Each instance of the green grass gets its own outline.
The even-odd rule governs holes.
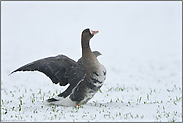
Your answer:
[[[145,106],[157,105],[155,114],[153,116],[155,121],[161,121],[166,118],[170,122],[174,122],[179,121],[178,118],[182,117],[182,114],[177,111],[169,111],[168,107],[171,105],[178,106],[182,100],[182,96],[181,95],[173,97],[169,97],[169,100],[158,99],[154,98],[163,90],[149,88],[149,91],[143,92],[142,88],[134,86],[135,87],[129,87],[123,86],[125,87],[115,86],[117,87],[112,87],[104,89],[99,90],[98,95],[103,95],[103,99],[96,100],[96,99],[89,101],[87,105],[84,105],[72,107],[53,106],[49,106],[42,104],[44,100],[56,95],[60,93],[57,89],[55,93],[50,93],[52,91],[44,92],[40,89],[34,91],[31,89],[22,89],[23,93],[19,92],[18,88],[14,90],[9,91],[3,90],[3,96],[11,97],[12,100],[1,99],[1,109],[2,121],[7,121],[4,118],[20,120],[29,119],[29,121],[37,121],[38,115],[42,114],[40,117],[45,120],[55,121],[59,120],[64,121],[69,117],[74,121],[78,121],[78,119],[82,119],[88,121],[99,121],[99,119],[112,120],[119,119],[117,120],[123,121],[134,120],[134,119],[142,121],[147,118],[146,114],[141,114],[130,111],[128,113],[128,109],[139,109],[138,106]],[[173,85],[173,87],[165,90],[165,92],[170,93],[181,92],[182,90],[178,87]],[[113,93],[120,94],[115,96]],[[129,93],[131,95],[124,96]],[[87,111],[88,107],[91,110]],[[27,115],[30,114],[32,115]]]

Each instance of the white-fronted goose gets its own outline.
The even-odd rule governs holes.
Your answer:
[[[106,78],[106,70],[104,66],[97,61],[97,56],[101,55],[101,53],[97,51],[92,52],[90,48],[90,39],[99,31],[93,31],[89,29],[85,29],[82,33],[81,39],[82,51],[82,56],[77,62],[64,55],[60,55],[53,57],[44,58],[30,63],[23,66],[11,72],[11,74],[18,71],[38,71],[43,73],[51,79],[53,83],[58,84],[58,82],[60,86],[64,86],[68,84],[69,84],[68,88],[66,90],[55,97],[47,100],[48,104],[53,104],[67,106],[74,106],[78,105],[85,104],[90,100],[101,87],[103,83]]]

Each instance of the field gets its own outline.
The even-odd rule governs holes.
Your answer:
[[[126,122],[131,121],[145,122],[143,121],[182,122],[182,41],[181,2],[86,2],[1,2],[2,11],[1,34],[2,35],[1,42],[1,121],[63,121],[83,121],[87,122],[98,121]],[[107,68],[107,77],[105,82],[100,90],[87,104],[74,107],[69,107],[49,105],[45,104],[45,100],[58,94],[66,89],[66,87],[61,87],[52,83],[50,79],[40,72],[19,72],[9,75],[15,69],[23,65],[38,59],[63,54],[75,60],[81,57],[80,37],[82,30],[89,26],[94,30],[99,30],[99,32],[91,41],[91,49],[100,51],[102,54],[98,59]]]

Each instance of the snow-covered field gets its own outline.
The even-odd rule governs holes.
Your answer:
[[[144,2],[1,2],[1,96],[1,121],[95,121],[176,121],[182,122],[182,27],[182,2],[149,2]],[[61,87],[52,83],[50,79],[40,72],[18,72],[9,76],[10,72],[25,64],[41,58],[63,54],[77,61],[81,56],[80,37],[82,30],[88,27],[94,30],[99,30],[98,34],[92,38],[91,43],[92,50],[97,50],[101,52],[103,56],[99,56],[99,61],[107,68],[107,78],[101,90],[85,105],[75,107],[51,106],[45,104],[45,100],[63,91],[67,87]]]

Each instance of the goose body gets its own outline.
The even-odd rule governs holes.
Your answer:
[[[11,74],[18,71],[38,71],[43,73],[51,79],[53,83],[58,84],[58,82],[60,86],[64,86],[68,84],[69,84],[68,88],[63,92],[56,96],[47,100],[47,104],[52,104],[66,106],[74,106],[78,105],[85,104],[92,98],[101,87],[103,84],[106,78],[106,70],[104,66],[97,60],[97,56],[101,55],[101,53],[97,51],[92,52],[89,45],[90,41],[90,39],[99,31],[93,31],[89,29],[85,29],[82,33],[81,39],[82,51],[82,56],[77,62],[64,55],[58,55],[54,57],[50,57],[41,59],[30,63],[23,66],[13,71]]]

